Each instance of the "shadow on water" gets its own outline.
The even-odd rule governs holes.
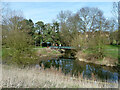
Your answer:
[[[109,67],[97,65],[83,62],[80,61],[75,58],[74,57],[72,53],[72,56],[69,50],[65,55],[57,58],[55,58],[48,60],[43,60],[39,62],[40,67],[42,63],[43,64],[45,69],[48,68],[52,67],[51,66],[59,70],[59,68],[61,68],[63,73],[66,75],[67,74],[71,74],[73,77],[73,75],[77,77],[77,76],[82,75],[83,78],[90,78],[94,75],[95,78],[101,80],[108,80],[109,82],[113,82],[118,81],[118,74],[115,68],[116,67]]]

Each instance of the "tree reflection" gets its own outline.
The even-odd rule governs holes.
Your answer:
[[[83,78],[95,78],[103,80],[112,80],[114,81],[118,80],[118,75],[116,72],[115,73],[113,69],[112,72],[110,67],[110,70],[107,66],[107,70],[103,68],[104,67],[98,65],[90,64],[83,62],[81,62],[78,60],[70,58],[66,58],[62,57],[60,58],[56,58],[51,60],[45,61],[44,60],[40,62],[40,67],[43,62],[45,68],[50,68],[51,66],[58,69],[59,71],[59,68],[63,70],[61,71],[65,74],[69,74],[73,75],[77,77],[81,75],[83,75]]]

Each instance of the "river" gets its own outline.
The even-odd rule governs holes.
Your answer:
[[[44,65],[44,69],[49,68],[52,66],[53,67],[56,69],[62,69],[62,71],[65,75],[70,74],[72,77],[73,75],[77,77],[77,76],[82,75],[83,78],[89,78],[89,79],[94,75],[95,78],[99,80],[105,81],[107,80],[109,82],[117,82],[118,80],[118,75],[119,75],[116,69],[116,67],[110,67],[98,65],[89,63],[82,62],[78,60],[71,55],[70,52],[65,54],[65,55],[58,57],[46,60],[43,60],[39,62],[40,67],[42,63]]]

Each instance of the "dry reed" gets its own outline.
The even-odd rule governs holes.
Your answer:
[[[2,72],[3,70],[2,75],[2,87],[7,88],[118,88],[118,82],[114,83],[103,82],[99,81],[85,79],[81,78],[84,76],[81,75],[77,78],[69,76],[71,75],[66,75],[66,76],[60,71],[62,70],[57,70],[52,67],[51,69],[45,69],[44,71],[44,69],[40,67],[34,68],[36,67],[28,68],[21,69],[17,67],[3,65]]]

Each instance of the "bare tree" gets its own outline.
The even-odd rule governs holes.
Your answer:
[[[118,14],[119,9],[118,6],[118,2],[113,2],[113,4],[112,11],[111,11],[115,19],[118,20],[118,16],[119,12]]]
[[[60,35],[61,39],[60,37],[62,44],[66,45],[70,45],[71,40],[71,36],[68,24],[67,19],[68,21],[68,19],[72,14],[72,12],[70,11],[61,11],[57,16],[58,19],[60,24]]]
[[[115,21],[114,23],[116,27],[113,29],[116,31],[113,32],[113,36],[116,41],[117,46],[119,43],[120,45],[120,29],[119,31],[120,27],[120,24],[119,26],[120,20],[120,2],[113,2],[113,7],[111,13],[112,11],[113,17]]]
[[[5,30],[3,29],[9,30],[13,30],[17,29],[18,25],[18,23],[24,19],[24,17],[22,11],[18,10],[19,11],[13,10],[12,11],[9,7],[9,4],[5,3],[3,4],[2,13],[2,29]]]
[[[112,46],[114,44],[112,43],[116,40],[117,43],[118,41],[116,37],[117,35],[117,33],[114,33],[118,30],[117,25],[117,23],[115,19],[114,18],[110,18],[112,19],[108,20],[109,26],[109,33],[110,33],[109,37],[109,41]]]
[[[104,21],[105,19],[103,15],[103,13],[100,9],[96,8],[83,7],[85,8],[81,8],[77,13],[78,13],[80,18],[81,18],[82,22],[83,22],[80,28],[81,31],[86,32],[93,32],[99,29],[99,21],[101,18],[101,21]]]

